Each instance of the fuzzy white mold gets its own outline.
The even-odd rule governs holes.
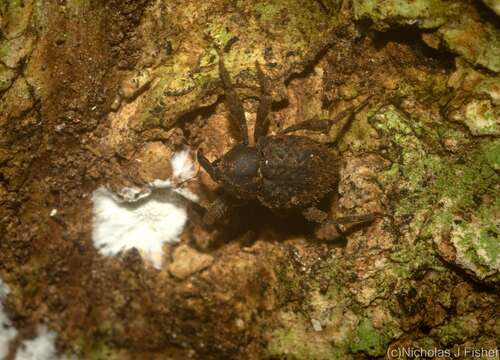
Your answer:
[[[15,360],[47,360],[66,359],[58,356],[55,345],[55,341],[57,336],[54,332],[48,330],[47,327],[42,325],[37,328],[37,335],[35,338],[23,341],[16,354]]]
[[[190,178],[194,175],[194,166],[192,162],[188,151],[186,150],[175,153],[171,160],[171,163],[173,171],[173,177],[182,181],[186,180]]]
[[[4,283],[2,279],[0,279],[0,307],[1,305],[1,301],[9,294],[10,290],[8,286]]]
[[[11,342],[17,335],[17,331],[12,325],[7,315],[4,311],[3,307],[2,302],[5,298],[9,292],[9,289],[5,283],[0,279],[0,359],[4,359],[8,354],[9,348]]]
[[[76,360],[75,356],[67,357],[58,355],[55,343],[57,336],[55,332],[51,331],[44,325],[40,325],[37,329],[36,337],[22,341],[15,354],[14,360]],[[0,359],[5,359],[9,352],[11,343],[18,335],[18,331],[13,325],[8,317],[5,313],[3,307],[2,302],[9,293],[9,288],[0,278]]]
[[[161,268],[163,255],[162,248],[165,243],[178,242],[187,220],[186,206],[188,201],[197,201],[197,196],[186,189],[174,188],[175,183],[189,179],[194,174],[193,167],[188,151],[182,151],[174,155],[171,161],[173,170],[173,180],[156,180],[149,184],[149,189],[140,193],[138,189],[126,189],[121,192],[134,194],[127,202],[127,197],[119,198],[105,187],[101,187],[93,192],[94,216],[93,231],[92,235],[95,246],[103,256],[113,256],[132,248],[137,248],[144,258],[152,263],[155,268]]]

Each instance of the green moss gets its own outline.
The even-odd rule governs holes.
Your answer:
[[[500,199],[500,190],[494,185],[500,183],[500,178],[498,172],[500,140],[484,143],[460,157],[437,155],[440,150],[435,139],[441,137],[444,132],[434,130],[433,124],[424,124],[420,121],[410,120],[389,105],[369,120],[373,126],[389,139],[398,151],[394,151],[394,164],[383,176],[384,182],[404,190],[404,195],[397,203],[395,216],[409,216],[413,218],[408,228],[409,232],[423,239],[432,238],[438,245],[443,239],[443,234],[448,234],[457,251],[457,263],[465,269],[475,274],[478,278],[484,279],[499,269],[496,221],[500,209],[498,202],[481,204],[480,198]],[[455,224],[455,218],[461,219],[460,225]],[[496,281],[494,277],[488,281]]]
[[[363,352],[372,356],[383,354],[390,341],[401,335],[401,331],[389,309],[380,305],[374,308],[364,303],[360,303],[357,299],[365,297],[361,293],[371,294],[376,298],[386,298],[392,294],[395,286],[401,278],[394,269],[403,265],[397,263],[385,265],[383,271],[374,272],[369,278],[353,283],[354,272],[348,270],[352,265],[343,257],[333,256],[323,263],[323,268],[314,278],[306,281],[307,287],[301,286],[301,297],[298,302],[304,310],[282,313],[279,327],[273,330],[269,336],[269,355],[290,359],[349,359],[353,353]],[[377,317],[382,324],[380,328],[375,328],[369,319],[358,320],[375,309]],[[285,280],[283,275],[279,276],[279,282],[287,284],[294,269],[288,268]],[[315,331],[312,325],[313,321],[321,324],[321,330]],[[318,291],[319,283],[323,287],[327,286],[327,291]],[[374,299],[370,297],[369,304],[373,303]],[[290,287],[295,290],[295,284]],[[286,302],[290,303],[289,297]]]
[[[268,345],[268,355],[273,356],[279,356],[286,359],[309,360],[338,359],[339,351],[334,349],[330,343],[330,341],[319,334],[313,332],[311,323],[300,315],[293,313],[286,313],[282,315],[283,326],[272,333]]]
[[[468,315],[455,317],[450,321],[444,325],[434,330],[434,334],[440,341],[441,345],[446,346],[462,343],[467,339],[481,334],[481,328],[479,325],[477,317],[473,314]]]
[[[399,210],[412,212],[420,205],[414,202],[416,198],[422,199],[423,184],[438,171],[441,165],[441,159],[436,155],[429,154],[425,145],[424,140],[432,141],[439,135],[432,129],[424,126],[418,122],[413,122],[406,118],[392,106],[389,106],[370,119],[370,123],[388,137],[391,141],[398,149],[394,154],[394,159],[396,165],[401,176],[407,184],[407,188],[413,193],[407,198],[402,200]],[[391,177],[396,182],[402,180],[398,177]],[[424,138],[422,141],[419,136]]]
[[[463,122],[469,129],[473,135],[477,136],[488,135],[493,135],[495,136],[500,135],[500,107],[494,107],[489,100],[471,100],[465,107]]]
[[[286,301],[297,297],[302,289],[302,286],[300,282],[300,278],[294,272],[290,265],[285,264],[287,263],[280,262],[279,266],[276,267],[275,272],[280,286],[281,298]]]
[[[442,265],[441,261],[436,257],[435,252],[431,244],[424,242],[419,242],[412,247],[400,246],[395,247],[390,255],[390,259],[395,263],[392,267],[393,271],[395,271],[399,279],[404,278],[411,278],[416,273],[424,269],[433,269],[439,271],[444,271],[446,270]]]
[[[344,259],[333,256],[325,262],[323,270],[312,279],[307,279],[291,265],[286,266],[289,261],[288,257],[281,259],[276,270],[281,295],[280,300],[285,304],[294,303],[301,307],[301,311],[285,311],[280,314],[278,327],[274,328],[267,334],[269,341],[267,350],[269,355],[287,359],[345,359],[349,352],[349,339],[358,319],[353,310],[356,306],[351,305],[351,296],[348,290],[345,277],[349,277]],[[326,292],[320,292],[318,288],[319,282],[328,288]],[[321,324],[321,330],[314,329],[312,321]]]
[[[355,353],[362,352],[372,356],[381,356],[385,354],[388,345],[394,336],[395,335],[393,327],[386,327],[380,330],[374,328],[370,320],[364,318],[358,325],[352,335],[352,338],[350,342],[350,350]]]
[[[481,148],[472,153],[468,154],[466,159],[452,160],[433,154],[437,149],[429,148],[426,144],[426,138],[440,137],[437,132],[417,122],[412,122],[390,106],[383,110],[372,118],[371,122],[376,129],[382,130],[383,134],[389,137],[400,150],[400,155],[393,169],[397,166],[403,178],[407,183],[406,187],[409,191],[407,199],[400,202],[400,210],[411,212],[442,200],[450,200],[453,205],[447,209],[452,212],[469,208],[474,205],[474,194],[485,192],[498,178],[488,161],[495,163],[494,159],[498,158],[498,141],[495,141],[491,147]],[[394,181],[403,180],[393,176]]]
[[[26,286],[12,286],[16,284],[9,284],[10,295],[18,299],[31,299],[39,295],[43,287],[41,279],[43,279],[47,276],[46,269],[47,265],[51,260],[45,255],[31,257],[28,262],[18,267],[17,271],[20,281]]]
[[[479,218],[474,221],[462,223],[458,226],[456,239],[452,239],[457,243],[456,246],[458,246],[476,266],[487,266],[486,273],[488,269],[495,269],[500,270],[500,243],[498,239],[500,236],[500,232],[498,228],[498,216],[495,214],[500,212],[500,200],[498,197],[494,204],[490,207],[482,206],[478,211]]]
[[[371,304],[382,298],[394,314],[402,310],[393,290],[401,286],[401,281],[414,279],[416,273],[426,272],[426,287],[422,299],[431,296],[444,306],[451,307],[453,302],[449,293],[443,294],[441,290],[443,281],[451,281],[451,274],[436,254],[435,245],[428,239],[440,239],[444,229],[452,226],[454,217],[465,214],[469,216],[463,225],[475,229],[470,240],[459,249],[475,264],[476,277],[484,279],[482,272],[489,275],[498,260],[498,244],[494,241],[498,235],[493,220],[498,205],[485,200],[485,205],[478,205],[478,197],[499,198],[494,186],[500,181],[494,168],[499,162],[499,146],[498,141],[480,143],[471,151],[460,156],[443,154],[441,144],[444,138],[457,137],[463,143],[466,138],[459,130],[451,130],[437,119],[429,117],[425,119],[411,118],[392,106],[387,106],[369,116],[369,123],[360,127],[366,129],[372,126],[379,134],[380,141],[389,142],[387,157],[394,162],[381,177],[385,186],[394,186],[403,196],[395,194],[395,219],[412,219],[400,230],[414,239],[409,247],[405,237],[400,239],[402,245],[396,245],[393,249],[388,262],[368,278],[351,283],[349,270],[350,266],[345,259],[336,257],[328,261],[321,273],[323,278],[316,281],[329,283],[328,291],[319,298],[315,297],[307,303],[308,315],[315,319],[320,319],[325,334],[318,334],[303,330],[305,325],[296,326],[293,322],[288,323],[275,334],[280,340],[274,343],[274,355],[293,354],[290,358],[307,358],[308,352],[313,351],[308,346],[320,337],[325,337],[329,330],[347,322],[346,312],[352,311],[354,318],[363,317],[356,327],[343,330],[342,336],[335,333],[335,341],[332,346],[323,347],[319,356],[347,356],[351,353],[364,353],[370,356],[383,356],[389,343],[401,334],[401,330],[391,317],[378,329],[367,317]],[[317,314],[331,314],[325,318]],[[338,305],[325,306],[324,302]],[[292,353],[286,353],[286,349],[293,349]],[[468,266],[464,262],[458,266]],[[473,221],[477,217],[482,221]],[[487,281],[496,281],[492,277]],[[307,284],[314,289],[314,284]]]
[[[400,174],[400,168],[399,164],[395,163],[393,163],[391,167],[386,171],[384,173],[384,177],[389,180],[398,178]]]
[[[212,21],[214,22],[209,23],[206,31],[209,36],[214,39],[217,44],[222,49],[231,39],[235,37],[235,36],[228,28],[224,23],[216,21]]]
[[[496,171],[500,171],[500,141],[495,141],[490,144],[486,149],[484,153],[484,158],[489,166]]]
[[[337,139],[340,133],[338,148],[341,152],[348,151],[357,152],[376,151],[379,145],[379,140],[376,132],[370,125],[365,117],[360,117],[351,122],[348,132],[341,134],[342,126],[340,125],[332,127],[329,135],[331,139]]]
[[[416,23],[425,28],[430,28],[442,25],[447,20],[447,9],[450,4],[440,0],[420,0],[416,1],[394,0],[384,1],[384,2],[373,0],[364,1],[360,0],[353,1],[354,18],[361,19],[367,17],[371,18],[379,29],[385,29],[391,24],[412,24]]]
[[[156,68],[153,75],[157,80],[141,101],[135,120],[139,128],[162,127],[169,128],[183,115],[198,108],[214,104],[221,90],[218,86],[217,55],[212,42],[221,47],[226,45],[232,39],[238,39],[224,57],[226,67],[240,89],[255,88],[255,61],[273,68],[282,79],[292,72],[301,72],[304,67],[333,38],[326,36],[338,22],[336,16],[330,16],[317,3],[304,0],[280,0],[278,1],[260,1],[257,5],[239,1],[234,7],[226,7],[221,3],[205,3],[196,8],[191,4],[184,6],[173,6],[169,16],[163,19],[165,27],[174,27],[176,31],[171,41],[191,45],[178,47],[169,61]],[[180,21],[187,18],[191,21]],[[242,13],[248,14],[242,17]]]
[[[104,334],[100,334],[95,336],[97,337],[85,338],[85,337],[78,340],[73,344],[75,349],[77,350],[78,358],[84,360],[117,360],[123,358],[123,354],[120,353],[120,350],[113,348],[108,339],[108,336]],[[74,355],[71,351],[67,353],[69,359]]]
[[[0,13],[3,19],[2,24],[2,33],[6,38],[11,39],[21,36],[26,30],[30,22],[32,11],[33,2],[29,0],[5,0],[0,6]]]
[[[324,34],[327,33],[329,28],[337,23],[337,16],[328,16],[317,3],[298,0],[279,0],[277,1],[262,1],[256,4],[253,8],[256,16],[259,20],[260,26],[267,28],[274,38],[279,39],[287,47],[288,61],[293,61],[291,54],[297,54],[307,52],[311,45],[310,40],[313,39],[321,42],[325,40]],[[319,32],[321,30],[322,36],[318,38]]]
[[[10,68],[14,68],[18,67],[22,60],[26,58],[32,50],[33,42],[33,38],[30,36],[20,36],[10,40],[6,39],[0,41],[0,62],[4,64]]]
[[[467,7],[463,7],[464,13],[471,13],[472,16],[463,15],[459,17],[459,21],[450,21],[439,29],[439,32],[451,50],[461,55],[470,62],[481,65],[493,71],[500,72],[500,30],[493,25],[481,19],[474,15],[473,10]]]
[[[499,142],[498,140],[493,143],[479,148],[464,159],[456,162],[450,161],[444,161],[437,166],[436,170],[434,186],[432,190],[431,196],[438,197],[444,200],[450,200],[449,205],[444,207],[450,212],[455,213],[459,211],[469,211],[476,207],[474,197],[489,192],[493,194],[499,194],[491,187],[498,182],[499,176],[488,163],[488,159],[494,157],[498,147]]]
[[[260,2],[256,4],[254,8],[256,13],[257,13],[262,20],[267,21],[271,20],[278,15],[281,10],[284,9],[283,4],[278,1],[263,1],[265,2]]]
[[[47,14],[44,7],[45,4],[43,0],[34,0],[33,5],[32,21],[31,22],[34,28],[36,28],[39,33],[45,33],[48,27],[48,19]]]
[[[426,349],[434,349],[436,346],[435,340],[430,337],[424,337],[420,339],[416,341],[415,341],[414,345],[419,348]]]
[[[172,65],[165,65],[155,70],[154,77],[159,79],[152,88],[148,91],[148,95],[143,100],[141,104],[142,110],[138,113],[137,120],[141,127],[155,127],[159,126],[169,128],[181,116],[185,113],[205,105],[209,105],[217,99],[215,98],[206,97],[207,93],[216,77],[215,71],[207,72],[193,72],[179,60]],[[171,102],[174,98],[178,100],[174,103]]]

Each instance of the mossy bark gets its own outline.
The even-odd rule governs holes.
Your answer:
[[[12,289],[4,304],[22,333],[42,322],[58,333],[60,351],[84,359],[138,359],[231,358],[342,359],[396,358],[390,351],[405,348],[450,349],[456,353],[466,348],[493,349],[500,334],[498,307],[500,283],[500,138],[500,32],[495,1],[319,1],[297,0],[263,1],[75,1],[9,0],[0,4],[0,238],[0,276]],[[103,258],[94,250],[91,238],[92,214],[91,192],[101,185],[141,184],[141,174],[153,169],[158,159],[135,161],[145,148],[203,147],[212,159],[235,144],[218,75],[216,46],[225,50],[225,62],[252,122],[259,92],[254,62],[258,61],[272,81],[273,106],[270,133],[313,116],[330,117],[370,96],[370,103],[353,118],[343,119],[326,134],[302,133],[318,141],[331,143],[342,162],[338,190],[325,205],[330,217],[377,212],[386,215],[369,225],[335,228],[332,224],[296,226],[283,214],[240,222],[239,226],[206,230],[193,223],[185,231],[183,242],[209,243],[225,239],[209,249],[213,262],[198,272],[184,269],[182,280],[146,265],[133,250],[115,258]],[[200,175],[196,189],[204,206],[212,199],[216,185]],[[173,248],[166,248],[165,263],[172,263]]]

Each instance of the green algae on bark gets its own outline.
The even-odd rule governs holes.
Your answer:
[[[2,38],[0,41],[0,63],[12,69],[19,67],[32,50],[35,39],[33,32],[28,31],[32,17],[33,5],[32,1],[11,0],[0,3],[0,27]]]
[[[301,0],[282,0],[280,1],[261,1],[255,4],[239,2],[227,7],[224,1],[219,1],[207,6],[203,6],[194,11],[190,7],[180,3],[173,5],[171,11],[162,17],[165,27],[179,27],[178,35],[171,40],[175,49],[173,55],[168,57],[152,71],[152,76],[156,79],[142,101],[136,116],[136,127],[141,128],[161,127],[169,128],[183,115],[201,107],[213,104],[221,92],[217,69],[218,58],[214,46],[222,47],[231,46],[225,57],[225,63],[237,86],[256,87],[255,62],[259,60],[271,77],[283,80],[292,73],[300,73],[331,40],[330,34],[337,23],[336,17],[326,13],[318,3]],[[192,21],[189,25],[178,20],[192,16]]]
[[[499,336],[487,318],[495,319],[493,295],[471,286],[468,282],[497,286],[498,266],[498,172],[500,168],[497,131],[483,124],[491,121],[499,104],[498,79],[483,69],[474,70],[465,63],[448,80],[447,70],[428,73],[403,53],[403,66],[395,60],[403,49],[392,42],[391,59],[381,59],[380,66],[393,62],[399,76],[388,80],[389,97],[398,106],[379,101],[357,117],[338,145],[343,162],[351,164],[343,169],[339,213],[364,207],[341,207],[357,195],[360,202],[380,197],[388,218],[348,235],[348,244],[329,244],[285,238],[279,241],[266,235],[251,246],[229,243],[214,251],[215,263],[201,275],[182,282],[169,279],[167,273],[155,273],[126,258],[109,260],[95,257],[85,241],[80,197],[85,198],[76,179],[93,173],[86,160],[82,172],[76,172],[77,152],[47,146],[32,150],[21,144],[30,153],[53,152],[58,162],[35,161],[44,165],[61,165],[80,189],[68,191],[55,170],[46,181],[44,171],[35,171],[38,181],[77,205],[68,205],[59,216],[44,225],[44,233],[63,233],[64,242],[47,234],[51,246],[35,249],[54,259],[53,264],[40,266],[30,260],[25,267],[13,266],[31,251],[31,237],[8,244],[21,249],[8,259],[12,281],[26,283],[13,292],[14,312],[30,322],[44,321],[60,332],[60,343],[87,358],[121,359],[165,356],[168,348],[183,348],[188,356],[243,357],[264,351],[271,357],[295,359],[352,359],[382,357],[387,348],[400,341],[428,347],[476,341],[484,345]],[[144,17],[143,24],[156,21],[164,26],[155,40],[162,45],[158,50],[145,45],[139,65],[129,73],[146,75],[128,78],[139,86],[122,94],[126,101],[138,101],[137,128],[171,127],[180,116],[214,103],[221,92],[214,43],[227,49],[225,61],[243,98],[256,96],[255,59],[262,63],[278,88],[287,79],[313,78],[308,101],[303,101],[305,118],[330,112],[313,83],[319,79],[338,85],[340,80],[316,67],[314,76],[303,70],[314,63],[329,44],[330,31],[336,28],[339,2],[327,1],[190,2],[173,0],[166,6],[151,5],[154,20]],[[38,89],[29,71],[15,80],[15,70],[0,66],[0,90],[6,90],[0,106],[11,124],[26,124],[27,129],[43,129],[42,135],[62,139],[61,145],[105,141],[97,130],[88,139],[81,130],[73,139],[51,132],[59,117],[24,118],[25,113],[39,100],[31,97]],[[381,12],[374,26],[413,25],[428,29],[449,26],[450,16],[439,1],[403,3],[404,8],[389,21]],[[361,79],[374,69],[364,64],[353,68],[353,81],[344,79],[337,95],[345,101],[364,96],[367,86]],[[25,182],[11,180],[25,160],[12,157],[18,149],[5,146],[0,154],[0,164],[13,163],[0,174],[14,187]],[[56,107],[55,116],[65,114],[63,110],[86,107],[88,87],[70,86],[82,99],[72,96],[68,107]],[[38,219],[43,218],[32,209],[39,205],[43,213],[54,200],[34,185],[23,192],[43,199],[25,211]],[[491,51],[477,56],[475,47],[470,50],[455,50],[470,61],[492,68]],[[311,265],[295,264],[283,250],[297,243],[298,252],[313,259]],[[13,55],[11,49],[1,55],[13,67],[31,60],[24,49]],[[65,11],[79,17],[90,1],[67,1]],[[373,188],[376,195],[345,184],[362,177]],[[451,39],[441,37],[451,45],[467,36],[459,26]],[[356,63],[356,56],[339,56],[338,47],[327,52],[346,62]],[[286,91],[293,93],[289,82],[281,93],[273,89],[274,100],[286,99]],[[362,39],[341,39],[338,46],[352,47]],[[72,79],[54,71],[55,86]],[[53,38],[57,44],[70,38],[63,31]],[[338,99],[330,87],[327,91],[332,108]],[[42,112],[51,106],[50,99],[42,97]],[[373,15],[373,2],[359,3]],[[88,65],[78,67],[78,73],[93,73]],[[77,206],[75,219],[64,214]],[[491,34],[480,27],[480,40]],[[157,354],[140,354],[145,349],[159,350]],[[457,265],[470,275],[455,271]],[[52,20],[50,10],[43,21]],[[95,175],[85,183],[101,179]],[[108,96],[97,93],[99,100]]]
[[[443,284],[450,286],[457,282],[457,275],[445,264],[448,262],[461,268],[477,281],[498,287],[498,227],[499,197],[499,140],[473,139],[465,130],[455,129],[443,117],[434,117],[425,111],[412,116],[390,104],[368,112],[368,121],[357,120],[349,130],[361,134],[366,126],[366,136],[354,142],[352,134],[346,134],[345,151],[362,151],[364,139],[370,152],[384,148],[385,157],[393,162],[379,177],[386,191],[391,192],[394,226],[399,227],[397,243],[385,255],[377,256],[376,249],[350,257],[339,253],[323,261],[321,271],[307,280],[289,268],[286,282],[295,284],[286,291],[300,295],[287,297],[293,299],[301,299],[300,311],[282,313],[277,324],[269,334],[268,350],[271,355],[294,359],[320,358],[351,359],[358,355],[377,357],[385,354],[391,343],[396,342],[404,334],[411,334],[417,324],[434,329],[427,338],[410,335],[415,346],[420,344],[426,348],[434,346],[449,346],[476,336],[477,332],[461,327],[463,316],[478,323],[477,315],[468,304],[460,308],[460,317],[448,316],[448,309],[454,308],[457,294],[443,290]],[[494,336],[494,329],[485,330],[486,341]],[[492,298],[486,297],[482,306],[487,307]],[[460,147],[467,148],[467,152],[460,151]],[[461,294],[465,299],[470,295]]]
[[[436,33],[443,42],[444,47],[462,56],[474,65],[479,65],[496,72],[500,72],[500,31],[495,25],[484,19],[474,5],[466,1],[449,2],[442,0],[432,0],[404,1],[394,0],[381,2],[377,1],[362,1],[354,0],[353,4],[354,16],[358,19],[369,19],[373,21],[373,25],[377,30],[385,31],[398,26],[415,26],[422,29],[436,29]]]
[[[0,5],[0,14],[2,18],[2,21],[0,26],[4,37],[8,39],[12,39],[21,36],[29,26],[33,7],[33,1],[29,0],[5,0]]]
[[[439,149],[429,148],[418,134],[419,124],[411,121],[393,107],[388,107],[374,116],[371,120],[375,127],[391,137],[401,150],[401,160],[391,167],[387,175],[400,189],[405,188],[406,196],[396,204],[395,216],[403,216],[414,215],[411,225],[418,233],[420,238],[433,239],[443,257],[459,266],[481,280],[498,284],[499,276],[498,248],[497,241],[498,233],[499,213],[500,179],[496,164],[500,147],[500,140],[488,141],[458,158],[448,158],[436,154]],[[432,134],[433,130],[427,128],[425,134]],[[451,242],[453,251],[449,246]]]
[[[321,273],[306,280],[301,275],[288,271],[287,283],[297,284],[287,291],[300,293],[301,311],[283,313],[277,326],[270,332],[268,350],[272,355],[292,359],[307,359],[308,352],[315,358],[350,359],[359,356],[383,356],[392,343],[397,344],[400,338],[411,337],[414,345],[423,344],[450,345],[443,332],[448,328],[467,340],[475,335],[456,327],[460,320],[446,314],[454,305],[454,294],[442,289],[457,282],[457,276],[445,263],[460,267],[477,281],[498,287],[497,253],[498,205],[491,200],[498,197],[498,143],[488,138],[475,137],[465,129],[456,125],[446,111],[442,114],[437,110],[452,99],[474,90],[475,97],[495,103],[496,82],[494,77],[451,74],[429,74],[421,70],[409,68],[404,71],[413,81],[399,87],[393,97],[401,100],[401,108],[383,103],[369,106],[367,117],[361,113],[352,123],[339,142],[339,150],[344,153],[381,153],[390,165],[376,178],[388,196],[393,228],[398,228],[393,245],[386,254],[375,255],[381,249],[369,247],[357,254],[335,256],[324,261]],[[444,228],[454,226],[459,217],[463,217],[460,224],[467,227],[466,242],[453,233],[451,245]],[[414,329],[421,324],[426,327],[440,329],[433,332],[430,338],[415,336]],[[429,99],[434,103],[429,107],[422,105]],[[495,335],[489,328],[487,338]],[[328,291],[321,291],[326,281]],[[482,305],[487,309],[489,299]],[[478,314],[468,314],[472,319]],[[371,238],[366,233],[366,242]],[[466,261],[460,257],[463,252]]]
[[[463,61],[458,60],[456,63],[456,70],[450,77],[448,81],[448,86],[453,89],[453,97],[446,107],[446,115],[448,119],[459,122],[467,126],[472,135],[479,136],[487,135],[496,136],[500,136],[500,77],[496,76],[489,76],[481,73],[473,69]]]
[[[352,353],[363,352],[372,356],[383,356],[386,352],[389,344],[396,336],[401,334],[401,331],[394,332],[393,328],[389,326],[380,330],[374,328],[372,322],[367,319],[363,319],[358,325],[353,333],[353,337],[350,344],[350,349]]]
[[[363,356],[379,357],[385,354],[390,344],[412,328],[413,322],[432,321],[432,315],[428,319],[416,318],[412,320],[406,320],[414,314],[422,314],[424,305],[427,312],[434,314],[439,313],[441,305],[452,306],[451,294],[441,291],[442,283],[455,281],[452,274],[442,265],[429,244],[421,242],[413,247],[399,246],[393,249],[389,258],[368,254],[360,255],[355,258],[349,258],[336,251],[321,263],[321,268],[310,274],[305,280],[303,274],[289,272],[289,277],[294,276],[306,281],[307,287],[294,287],[295,291],[301,295],[295,299],[296,306],[293,311],[285,310],[279,313],[277,324],[269,329],[267,350],[269,355],[293,359],[353,359]],[[423,272],[429,273],[421,284],[415,284],[415,278]],[[436,304],[429,304],[429,299],[433,299]],[[357,265],[362,267],[356,270]]]
[[[13,69],[18,67],[21,63],[30,53],[32,49],[34,41],[34,37],[30,35],[25,36],[20,36],[13,39],[4,39],[0,41],[0,61],[8,67]]]

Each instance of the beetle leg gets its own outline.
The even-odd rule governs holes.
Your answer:
[[[208,226],[210,226],[227,217],[230,211],[234,206],[234,202],[226,196],[222,195],[216,199],[211,203],[203,217],[203,223]]]
[[[383,215],[379,213],[370,213],[372,214],[358,215],[353,215],[341,217],[338,218],[325,221],[327,223],[339,225],[344,224],[366,223],[372,222]]]
[[[318,117],[314,117],[314,118],[300,122],[282,130],[280,133],[283,134],[290,133],[295,131],[306,130],[322,132],[328,131],[331,126],[333,126],[338,119],[319,119]]]
[[[188,217],[194,224],[198,226],[204,226],[203,217],[206,212],[206,209],[202,206],[196,202],[192,201],[191,202],[188,198],[189,201],[186,208],[188,216]]]
[[[279,133],[284,134],[301,130],[306,130],[322,132],[326,132],[334,125],[342,119],[347,115],[350,114],[351,118],[352,118],[367,104],[371,97],[370,96],[357,106],[351,107],[341,112],[336,116],[332,119],[320,119],[317,117],[307,120],[301,122],[284,129]]]
[[[219,196],[211,203],[206,208],[195,202],[190,202],[190,214],[193,215],[193,219],[196,225],[203,226],[211,226],[225,219],[227,219],[231,211],[235,208],[244,204],[239,200],[233,198],[224,193]]]
[[[256,67],[258,79],[260,86],[260,92],[259,105],[257,113],[256,118],[254,133],[254,141],[256,144],[259,138],[266,135],[269,120],[268,119],[268,115],[271,108],[272,101],[271,92],[271,86],[270,79],[264,73],[261,68],[259,63],[256,61]]]
[[[236,125],[239,130],[241,140],[243,144],[248,145],[248,130],[245,116],[243,106],[235,91],[229,74],[224,64],[223,54],[221,50],[217,49],[219,56],[219,73],[225,92],[225,101],[230,113],[230,118]]]
[[[384,215],[379,213],[374,213],[362,215],[353,215],[341,217],[334,219],[327,220],[328,216],[328,213],[315,207],[309,207],[302,212],[307,221],[318,223],[325,223],[338,225],[343,224],[366,223],[371,222],[380,217]]]

